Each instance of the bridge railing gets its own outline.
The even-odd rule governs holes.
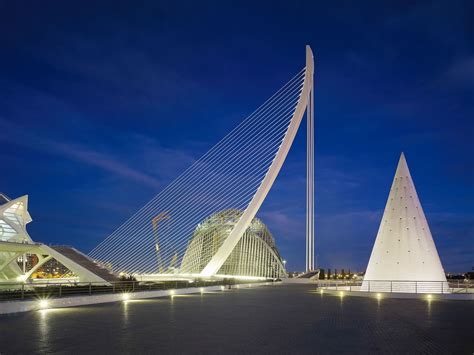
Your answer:
[[[153,291],[177,289],[193,287],[220,286],[231,287],[240,283],[251,283],[251,281],[240,281],[233,279],[222,279],[224,280],[208,281],[197,280],[190,282],[185,280],[152,282],[124,281],[111,282],[107,284],[91,282],[73,282],[67,283],[50,281],[43,283],[36,283],[32,284],[26,283],[0,283],[0,301],[44,299],[74,296],[92,295],[118,293],[130,293],[144,291]]]
[[[416,281],[382,280],[345,281],[339,280],[319,280],[317,284],[320,288],[332,290],[338,290],[371,292],[394,293],[418,293],[422,294],[439,293],[474,293],[474,282],[470,281],[467,282],[462,280],[452,280],[447,282],[443,281]]]

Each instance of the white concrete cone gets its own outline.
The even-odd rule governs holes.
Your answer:
[[[388,199],[368,265],[361,289],[362,291],[381,292],[437,293],[445,293],[449,292],[448,286],[442,265],[412,179],[403,153],[402,152],[397,168]]]

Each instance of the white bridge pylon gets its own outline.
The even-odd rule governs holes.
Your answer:
[[[237,244],[245,231],[248,227],[258,211],[271,188],[284,162],[293,142],[305,112],[308,106],[312,102],[310,96],[313,90],[314,60],[312,51],[310,46],[306,46],[306,64],[303,88],[302,89],[300,99],[296,107],[284,138],[278,151],[268,171],[246,210],[239,221],[221,247],[201,273],[204,276],[210,276],[216,274]],[[308,252],[312,247],[312,235],[307,234],[307,258],[315,252]],[[307,260],[307,270],[310,265]],[[311,120],[308,114],[308,122],[312,121]]]
[[[279,90],[219,142],[94,249],[89,255],[94,259],[110,267],[114,271],[138,275],[179,274],[185,253],[191,242],[193,230],[210,216],[229,210],[242,211],[240,219],[229,229],[222,231],[229,235],[224,240],[212,235],[202,239],[210,241],[202,245],[207,250],[203,254],[213,256],[197,276],[208,277],[217,275],[253,220],[272,186],[283,164],[295,137],[305,112],[308,119],[308,140],[306,258],[306,268],[312,270],[314,266],[313,235],[314,226],[313,175],[313,85],[314,65],[313,54],[310,47],[306,45],[306,65]],[[168,217],[157,224],[157,217],[164,214]]]

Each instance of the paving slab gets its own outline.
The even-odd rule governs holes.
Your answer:
[[[472,354],[474,350],[474,301],[432,301],[413,299],[380,299],[353,297],[340,297],[318,293],[313,285],[289,284],[270,286],[164,298],[47,310],[0,316],[0,354],[37,353],[132,353],[136,354],[149,353],[318,353],[322,354],[343,353],[443,353]]]

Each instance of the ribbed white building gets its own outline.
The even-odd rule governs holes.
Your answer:
[[[33,220],[27,210],[28,206],[28,196],[23,196],[16,199],[12,200],[5,195],[0,193],[0,242],[19,243],[33,243],[26,230],[26,225]],[[0,247],[0,280],[16,279],[19,276],[23,274],[17,259],[22,257],[14,251]]]
[[[253,218],[252,222],[246,230],[234,249],[216,274],[223,276],[244,276],[270,278],[282,278],[287,276],[283,261],[276,246],[275,241],[265,224],[257,218]],[[241,217],[243,212],[238,210],[226,210],[212,215],[197,226],[190,241],[183,259],[180,270],[180,274],[200,274],[227,238],[234,227]]]
[[[448,287],[444,271],[432,236],[412,179],[404,154],[402,152],[397,168],[382,219],[380,225],[361,289],[362,291],[385,292],[436,293],[448,293]]]
[[[60,280],[71,281],[106,283],[116,278],[105,270],[96,265],[84,255],[72,247],[58,246],[49,246],[34,242],[28,233],[26,227],[32,220],[28,210],[28,196],[26,195],[12,200],[4,194],[0,193],[0,286],[5,286],[11,288],[19,288],[22,282],[26,282],[31,279],[33,274],[53,259],[69,270],[68,276]],[[36,260],[34,264],[28,265],[27,260],[29,256],[35,256]]]

